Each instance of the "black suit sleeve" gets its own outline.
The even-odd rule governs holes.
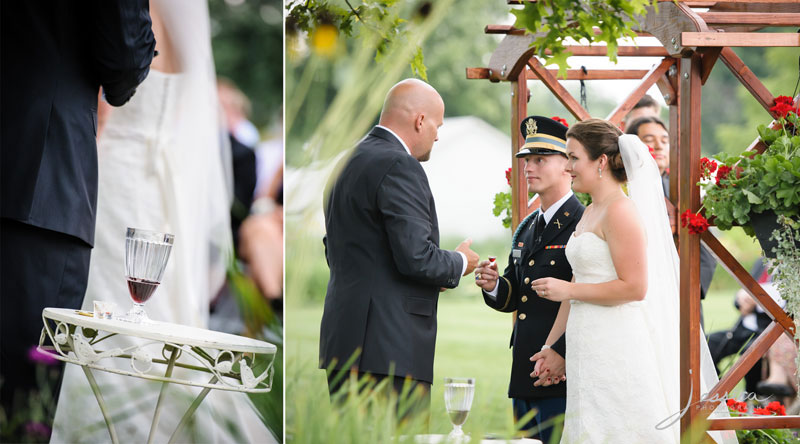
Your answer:
[[[700,274],[701,294],[701,298],[704,299],[710,286],[717,264],[712,254],[703,246],[700,247]]]
[[[103,87],[106,101],[113,106],[121,106],[129,100],[136,88],[146,77],[154,54],[155,40],[151,29],[152,25],[149,13],[149,2],[145,0],[134,0],[118,1],[96,0],[92,6],[95,14],[94,21],[93,52],[100,83]]]
[[[496,298],[492,298],[484,291],[482,291],[485,303],[490,307],[498,311],[505,312],[514,312],[517,308],[517,297],[515,297],[516,292],[518,291],[516,273],[514,268],[512,255],[509,255],[508,264],[503,275],[499,277]]]
[[[558,353],[564,359],[566,355],[565,351],[566,347],[565,340],[565,334],[562,334],[562,335],[551,347],[554,351]]]
[[[433,205],[424,170],[412,156],[404,156],[398,159],[387,172],[378,188],[377,197],[377,206],[381,214],[395,265],[401,274],[422,283],[439,287],[453,288],[458,285],[463,264],[461,257],[457,252],[440,249],[434,241],[435,214],[432,214]]]

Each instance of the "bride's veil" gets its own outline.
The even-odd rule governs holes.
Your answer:
[[[680,360],[679,323],[679,258],[672,238],[659,171],[655,161],[644,143],[635,135],[621,135],[619,139],[619,146],[628,180],[628,195],[636,206],[645,229],[647,240],[648,289],[644,305],[653,348],[656,352],[660,373],[653,377],[658,377],[663,389],[663,398],[653,402],[664,402],[670,412],[682,411],[685,406],[680,405],[680,385],[679,364]],[[699,391],[702,398],[719,380],[701,328],[700,339],[701,387],[693,389]],[[712,438],[718,442],[737,442],[733,432],[711,432]],[[711,417],[728,416],[727,406],[723,401]],[[678,436],[680,427],[677,420],[670,427]]]

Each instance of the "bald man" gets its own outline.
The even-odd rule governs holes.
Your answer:
[[[478,255],[470,249],[471,240],[464,240],[455,251],[440,250],[438,224],[435,206],[426,175],[420,162],[428,160],[444,115],[444,103],[434,88],[420,80],[408,79],[398,83],[388,92],[379,122],[357,146],[329,187],[325,197],[326,236],[323,240],[330,274],[320,332],[320,368],[328,369],[329,390],[333,398],[351,371],[378,379],[391,378],[387,386],[400,393],[406,381],[423,393],[422,405],[427,407],[433,375],[433,363],[437,321],[437,304],[440,290],[457,287],[461,276],[471,273],[478,261]]]

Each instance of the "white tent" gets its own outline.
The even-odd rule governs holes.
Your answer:
[[[470,237],[474,240],[510,236],[510,230],[504,229],[499,218],[492,214],[494,196],[497,192],[510,190],[505,178],[505,170],[511,166],[510,137],[477,117],[454,117],[445,119],[439,131],[439,139],[434,146],[430,160],[423,163],[436,204],[441,236],[464,238]],[[322,211],[322,192],[331,172],[339,158],[322,164],[299,169],[286,168],[286,218],[287,228],[305,214],[311,214],[313,221],[307,225],[314,235],[324,233],[324,219]]]

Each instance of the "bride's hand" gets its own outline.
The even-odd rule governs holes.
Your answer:
[[[531,288],[536,291],[538,296],[552,301],[559,302],[570,299],[569,290],[570,283],[569,282],[553,278],[543,278],[532,281]]]
[[[530,360],[536,362],[533,373],[529,376],[539,379],[534,384],[534,386],[547,386],[559,383],[566,380],[565,371],[565,360],[558,353],[551,349],[545,349],[533,355]]]

